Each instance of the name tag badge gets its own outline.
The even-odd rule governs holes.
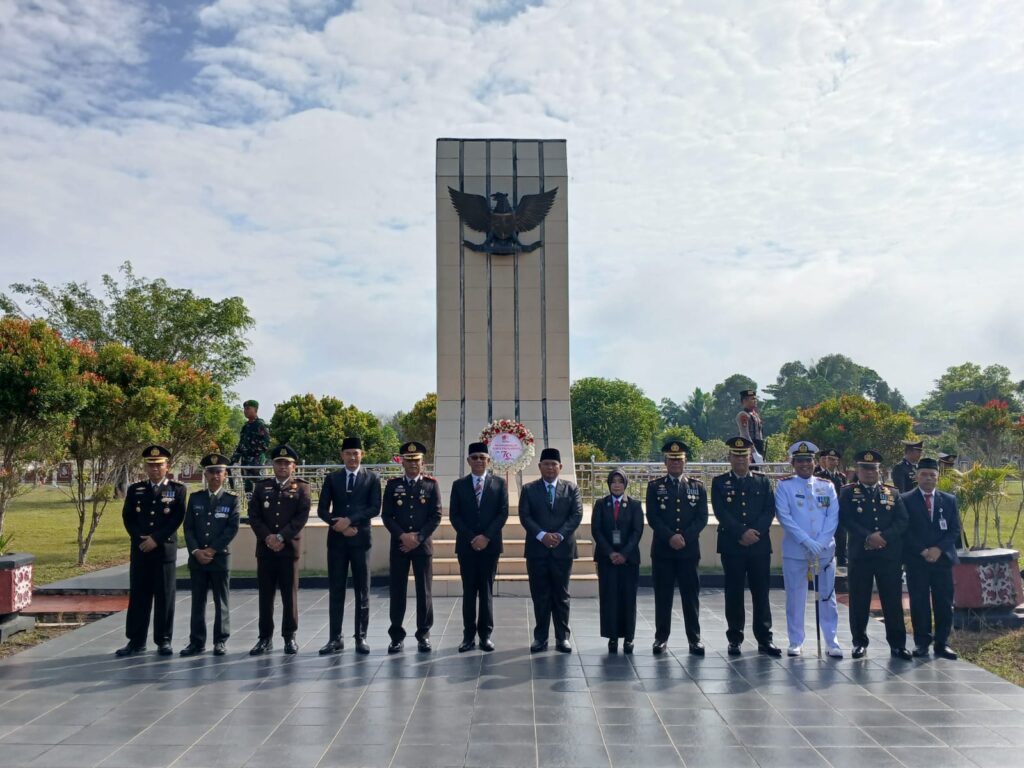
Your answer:
[[[618,546],[622,545],[622,532],[615,528],[612,532],[612,541],[613,545]]]
[[[946,531],[948,527],[947,522],[944,517],[940,517],[939,522],[939,526],[940,530],[945,531]]]
[[[228,516],[227,513],[221,512],[215,512],[214,517],[219,519],[221,518],[225,518]]]

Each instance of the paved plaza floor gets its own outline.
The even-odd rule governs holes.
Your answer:
[[[890,661],[880,623],[873,622],[867,659],[817,660],[810,642],[803,658],[768,659],[747,642],[742,658],[726,657],[722,594],[706,590],[701,615],[708,656],[689,657],[678,609],[668,655],[652,656],[653,597],[642,589],[636,654],[609,656],[598,632],[597,600],[577,599],[572,606],[574,654],[530,654],[531,608],[528,598],[496,599],[496,653],[456,653],[461,637],[460,602],[452,598],[435,599],[434,653],[419,654],[413,645],[394,657],[386,655],[387,593],[375,589],[370,626],[371,656],[358,656],[349,644],[339,656],[319,657],[316,652],[326,639],[327,594],[320,590],[300,591],[300,655],[284,657],[278,637],[272,655],[254,660],[246,654],[256,638],[256,593],[233,592],[233,634],[226,657],[162,658],[152,653],[121,661],[112,652],[124,642],[124,614],[117,614],[0,662],[0,766],[90,766],[222,768],[345,766],[489,766],[629,766],[633,768],[779,766],[912,766],[1024,766],[1024,690],[963,661]],[[174,650],[187,643],[188,597],[179,595]],[[772,592],[777,644],[786,646],[782,592]],[[841,606],[841,640],[850,643],[845,608]],[[351,604],[346,610],[346,631],[351,627]]]

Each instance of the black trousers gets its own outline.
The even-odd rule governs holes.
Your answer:
[[[931,564],[924,561],[908,563],[906,569],[908,590],[910,601],[910,610],[915,646],[926,647],[933,643],[937,646],[946,646],[952,628],[954,588],[952,573],[952,564],[943,556],[938,563]],[[934,611],[934,636],[932,632],[932,619]]]
[[[759,644],[770,644],[773,638],[771,613],[769,600],[770,568],[771,553],[767,549],[739,554],[721,554],[725,582],[724,593],[728,643],[740,645],[744,639],[745,617],[745,589],[749,586],[752,608],[752,633]]]
[[[853,646],[868,646],[867,625],[869,619],[873,585],[876,584],[885,624],[887,641],[891,649],[906,648],[906,637],[902,601],[902,570],[900,561],[877,559],[861,559],[850,562],[848,575],[849,611]]]
[[[366,637],[369,615],[369,552],[367,548],[342,546],[328,549],[327,556],[329,584],[329,637],[333,640],[342,638],[343,622],[348,576],[351,569],[355,604],[354,609],[354,637],[358,639]]]
[[[848,564],[847,556],[848,548],[848,535],[844,526],[840,523],[837,528],[835,534],[835,553],[838,566],[846,567]]]
[[[553,622],[556,641],[567,640],[571,634],[569,626],[570,603],[569,584],[572,567],[572,559],[557,559],[553,557],[527,558],[527,571],[535,617],[534,639],[538,642],[544,642],[548,640],[550,626]]]
[[[390,620],[389,635],[394,642],[402,641],[407,634],[403,626],[407,600],[408,575],[411,564],[414,575],[416,595],[416,639],[421,640],[429,637],[433,621],[432,594],[432,555],[420,553],[407,555],[392,548],[390,556],[389,581],[390,607]]]
[[[204,646],[207,638],[206,613],[207,595],[212,592],[214,609],[213,642],[225,642],[230,635],[229,597],[229,570],[210,570],[190,565],[191,601],[190,643]]]
[[[287,639],[295,635],[298,625],[298,561],[292,557],[257,557],[257,573],[259,613],[258,626],[259,637],[263,639],[271,638],[275,628],[273,612],[276,592],[280,592],[282,603],[282,638]]]
[[[481,640],[489,638],[493,631],[493,587],[500,553],[470,551],[457,554],[463,590],[462,610],[463,622],[463,639],[467,641],[474,639],[478,634]]]
[[[133,645],[145,646],[152,611],[154,643],[158,644],[171,642],[174,619],[176,591],[176,562],[165,561],[161,547],[156,551],[147,555],[133,548],[130,556],[129,579],[129,601],[126,619],[126,636]]]
[[[676,589],[680,591],[686,635],[690,643],[698,642],[701,637],[699,618],[699,599],[700,585],[698,573],[698,558],[681,559],[673,558],[652,558],[652,578],[655,596],[655,640],[659,642],[667,641],[671,631],[672,612]]]
[[[639,563],[627,562],[621,565],[615,565],[605,558],[597,562],[600,620],[600,636],[610,639],[622,638],[632,641],[635,634],[637,607],[637,593],[639,577]]]

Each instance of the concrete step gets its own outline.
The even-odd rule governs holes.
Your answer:
[[[522,557],[512,557],[502,556],[498,562],[498,575],[523,575],[527,574],[526,565],[526,559]],[[442,575],[458,575],[460,571],[457,557],[438,557],[435,552],[433,559],[433,572],[435,576]],[[578,558],[573,565],[573,574],[589,574],[596,573],[596,563],[591,559]]]
[[[518,517],[513,515],[509,517],[502,531],[503,540],[506,542],[525,539],[526,532]],[[455,539],[455,531],[446,514],[434,534],[434,538]],[[590,538],[590,522],[583,522],[576,531],[577,538]]]
[[[499,574],[495,580],[494,591],[495,596],[511,597],[530,597],[530,592],[527,574]],[[575,561],[569,589],[571,597],[596,597],[598,593],[598,585],[596,573],[576,573],[576,567],[580,561]],[[432,580],[432,594],[437,597],[462,597],[461,578],[457,575],[439,575],[435,573]],[[410,598],[414,593],[413,577],[410,577],[409,592]]]
[[[439,538],[435,535],[433,539],[433,550],[435,558],[440,557],[456,557],[455,539]],[[509,557],[524,557],[525,539],[510,539],[504,538],[503,543],[503,551],[502,558]],[[583,538],[577,538],[577,546],[580,559],[593,557],[593,541]]]

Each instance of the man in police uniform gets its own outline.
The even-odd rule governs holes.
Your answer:
[[[184,484],[168,479],[167,474],[171,456],[167,448],[153,444],[144,450],[143,459],[148,480],[128,486],[122,512],[123,524],[131,539],[129,599],[126,621],[127,645],[117,650],[116,655],[120,657],[135,655],[145,650],[151,610],[153,614],[153,635],[159,655],[173,655],[171,646],[176,592],[175,576],[177,547],[177,530],[184,518],[186,503],[186,488]]]
[[[805,636],[805,618],[807,591],[816,578],[820,628],[829,657],[842,658],[843,652],[838,640],[838,613],[835,593],[834,534],[838,521],[838,500],[833,481],[813,476],[813,459],[818,447],[807,441],[800,441],[789,446],[788,453],[795,474],[779,480],[775,492],[776,515],[783,530],[783,572],[787,612],[788,656],[800,656]]]
[[[392,535],[391,541],[389,575],[390,619],[388,654],[401,652],[406,634],[403,624],[406,608],[409,567],[413,569],[416,592],[416,636],[419,652],[431,652],[430,632],[433,622],[432,597],[432,534],[441,522],[441,499],[439,485],[436,479],[422,474],[422,466],[426,448],[419,442],[406,442],[400,450],[404,472],[403,477],[390,479],[385,486],[383,498],[382,520]]]
[[[769,601],[771,546],[769,531],[775,512],[775,502],[770,480],[763,474],[750,471],[752,442],[746,438],[737,436],[727,440],[731,471],[715,477],[712,481],[711,501],[714,513],[719,522],[717,550],[721,557],[725,580],[725,612],[728,626],[727,633],[729,655],[740,655],[745,623],[744,588],[749,584],[752,606],[752,629],[760,653],[775,657],[781,656],[781,650],[773,643],[771,611]]]
[[[685,628],[691,654],[701,656],[705,654],[699,622],[699,584],[698,567],[700,558],[699,535],[708,522],[708,501],[706,489],[698,479],[683,476],[689,448],[680,441],[670,441],[662,447],[667,474],[649,483],[646,492],[646,508],[647,520],[653,531],[651,550],[653,583],[655,596],[655,638],[652,651],[657,655],[665,652],[671,629],[672,608],[677,587],[681,595]]]
[[[937,489],[939,466],[935,459],[925,458],[919,461],[917,473],[918,487],[902,495],[909,519],[905,540],[904,557],[915,648],[911,655],[925,658],[933,644],[935,656],[955,660],[958,655],[947,645],[953,622],[953,606],[954,590],[952,567],[959,562],[957,548],[961,533],[961,523],[955,495]],[[932,605],[934,605],[934,635],[932,631]]]
[[[842,454],[834,448],[821,449],[818,455],[819,465],[814,472],[814,476],[832,481],[837,495],[846,483],[846,475],[838,469]],[[837,563],[837,567],[846,568],[848,563],[847,558],[847,532],[840,521],[835,534],[835,551]]]
[[[363,654],[371,652],[366,639],[369,614],[369,551],[372,545],[371,520],[380,514],[381,504],[380,478],[376,472],[361,468],[362,444],[359,437],[345,437],[342,442],[341,455],[345,468],[332,473],[326,477],[319,497],[317,514],[329,527],[327,537],[327,553],[329,584],[329,640],[319,651],[320,655],[339,653],[344,647],[342,636],[344,611],[348,574],[351,569],[355,600],[354,615],[354,637],[357,652]]]
[[[238,444],[231,458],[231,464],[238,464],[242,466],[261,466],[266,464],[267,454],[270,444],[270,435],[269,430],[265,422],[257,416],[259,404],[256,400],[248,400],[243,403],[243,409],[247,422],[242,426]],[[251,493],[256,478],[250,475],[245,479],[244,488],[246,494]]]
[[[214,640],[214,654],[220,656],[226,653],[225,644],[230,634],[229,601],[230,544],[239,530],[240,512],[237,496],[224,488],[229,458],[219,453],[211,453],[201,459],[200,464],[204,469],[206,488],[192,493],[189,498],[184,521],[184,533],[189,556],[188,562],[191,586],[191,622],[189,643],[179,654],[186,657],[204,652],[207,634],[206,615],[207,594],[212,591],[215,613],[213,632]]]
[[[739,393],[742,409],[737,415],[736,420],[739,435],[751,441],[755,452],[753,458],[756,463],[763,463],[766,449],[763,432],[763,422],[757,410],[757,398],[755,389],[745,389]]]
[[[916,471],[923,452],[923,441],[903,440],[904,456],[902,460],[894,466],[891,472],[892,482],[901,494],[909,491],[917,486]]]
[[[958,454],[938,453],[938,462],[940,474],[948,470],[955,469]]]
[[[902,602],[902,577],[903,539],[908,523],[906,507],[896,488],[879,483],[879,469],[882,456],[877,450],[864,450],[856,454],[858,481],[844,487],[840,495],[840,516],[849,533],[849,614],[854,648],[852,656],[859,659],[865,655],[868,644],[867,627],[873,588],[876,583],[884,619],[887,640],[892,657],[907,660],[912,658],[906,647],[906,633]]]
[[[249,655],[260,655],[272,649],[275,592],[280,592],[282,601],[282,635],[286,655],[299,652],[295,635],[298,624],[298,562],[301,552],[301,533],[308,520],[311,503],[310,487],[307,481],[293,476],[298,459],[297,453],[287,444],[272,449],[274,477],[260,480],[255,484],[249,504],[249,521],[257,540],[256,552],[259,611],[259,638]]]

